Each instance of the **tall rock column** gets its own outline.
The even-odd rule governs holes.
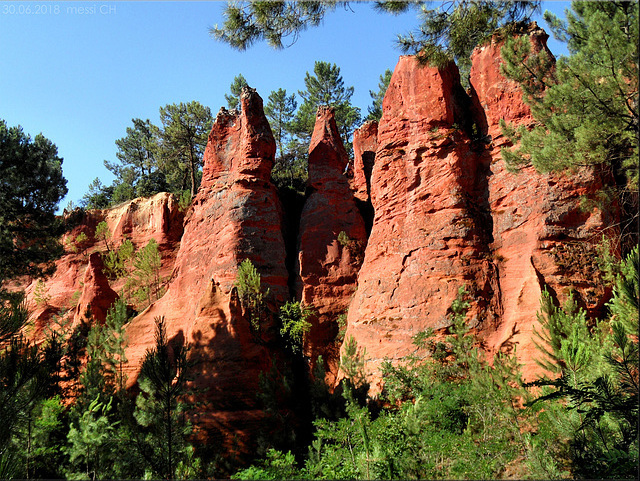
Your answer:
[[[518,344],[517,354],[524,367],[524,375],[530,379],[539,369],[533,360],[540,355],[533,342],[536,313],[539,309],[541,292],[546,289],[561,303],[571,288],[574,292],[579,305],[594,311],[604,296],[594,260],[596,255],[593,244],[600,241],[603,229],[615,224],[616,212],[587,211],[582,208],[582,199],[593,197],[607,179],[593,168],[584,168],[571,173],[540,174],[531,166],[526,166],[517,173],[508,171],[500,153],[500,148],[511,145],[503,135],[499,123],[501,119],[516,125],[530,126],[535,122],[517,84],[503,77],[500,72],[502,40],[495,37],[486,45],[478,48],[473,52],[470,79],[474,101],[480,115],[479,124],[483,124],[488,143],[484,161],[489,165],[487,186],[492,222],[492,256],[496,267],[497,291],[493,302],[497,313],[495,325],[487,325],[481,334],[490,350],[504,350]],[[533,22],[527,31],[534,53],[544,49],[551,55],[546,45],[548,35]]]
[[[371,179],[371,175],[375,161],[375,156],[377,149],[378,121],[367,121],[359,128],[354,131],[353,138],[354,162],[352,188],[355,197],[361,201],[366,202],[370,201]]]
[[[309,176],[308,183],[311,193],[304,205],[301,216],[298,242],[299,248],[298,260],[300,277],[297,289],[303,304],[312,307],[316,312],[312,319],[312,328],[306,346],[308,354],[315,359],[320,353],[329,364],[329,371],[336,373],[337,350],[335,340],[338,330],[337,318],[346,311],[356,287],[356,281],[366,242],[364,223],[356,205],[344,172],[348,157],[336,126],[333,107],[320,106],[317,111],[315,126],[309,149]]]
[[[234,288],[239,264],[245,259],[250,259],[261,275],[263,289],[269,289],[274,302],[283,302],[288,296],[284,243],[281,232],[281,211],[275,188],[270,181],[270,172],[274,162],[275,142],[262,109],[262,100],[253,89],[244,89],[241,95],[242,111],[228,112],[222,108],[212,127],[205,153],[202,183],[185,222],[185,230],[176,259],[173,279],[166,294],[132,321],[127,330],[130,347],[127,351],[130,382],[135,381],[145,350],[154,346],[154,317],[163,315],[167,321],[167,333],[170,340],[180,339],[192,344],[191,355],[198,361],[194,385],[207,390],[199,400],[208,403],[197,415],[197,421],[212,434],[217,430],[223,434],[220,440],[230,448],[235,439],[241,446],[248,440],[262,415],[256,404],[259,374],[270,367],[269,354],[263,346],[254,340],[247,320],[242,317],[237,293]]]
[[[374,220],[358,282],[358,288],[349,309],[346,337],[353,336],[360,347],[366,349],[367,372],[375,374],[371,381],[379,381],[378,369],[385,358],[395,362],[413,352],[412,336],[429,327],[438,328],[446,327],[447,310],[456,296],[459,287],[465,284],[471,289],[476,285],[483,285],[487,261],[482,258],[482,247],[485,242],[483,228],[478,222],[482,188],[478,181],[477,155],[471,151],[469,139],[459,127],[465,120],[463,109],[465,94],[460,85],[457,69],[453,64],[446,68],[421,67],[413,56],[400,57],[383,102],[383,115],[378,128],[378,146],[371,179],[371,199],[375,212]]]

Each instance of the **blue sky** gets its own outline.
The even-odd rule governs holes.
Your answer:
[[[393,44],[398,33],[405,33],[419,25],[414,11],[397,17],[374,12],[371,4],[353,3],[348,10],[341,8],[327,16],[322,26],[305,32],[292,47],[277,52],[260,43],[241,53],[209,37],[208,28],[223,21],[224,2],[76,2],[62,1],[40,2],[0,2],[0,115],[10,126],[20,125],[33,136],[41,132],[58,146],[69,191],[61,206],[71,200],[78,203],[96,176],[108,185],[114,177],[103,167],[103,160],[115,161],[116,147],[114,141],[124,136],[132,118],[137,117],[159,123],[158,108],[167,104],[195,100],[210,107],[214,115],[226,102],[224,98],[234,77],[240,72],[265,100],[273,89],[284,88],[291,93],[304,89],[304,73],[312,70],[316,59],[339,65],[346,86],[356,87],[352,102],[365,113],[371,102],[368,90],[377,90],[379,76],[388,68],[393,69],[400,54]],[[569,2],[545,2],[543,8],[561,14]],[[556,55],[566,53],[561,44],[550,41],[550,48]]]

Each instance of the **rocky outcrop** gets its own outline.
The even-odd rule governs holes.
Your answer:
[[[304,305],[312,307],[316,314],[310,319],[312,327],[307,339],[307,353],[314,359],[320,354],[332,366],[336,359],[335,339],[338,332],[338,317],[345,314],[356,287],[357,276],[366,243],[364,223],[352,197],[347,179],[343,173],[348,162],[348,157],[336,126],[333,107],[318,107],[315,126],[309,149],[309,172],[308,185],[311,192],[303,207],[300,224],[298,265],[300,276],[297,288],[298,296]]]
[[[375,156],[377,149],[378,121],[367,121],[359,128],[354,131],[353,136],[353,147],[354,161],[352,187],[355,197],[362,202],[370,202],[371,179],[371,175],[375,161]]]
[[[534,120],[517,84],[504,78],[500,72],[502,40],[495,38],[488,44],[476,49],[472,57],[470,80],[475,98],[482,108],[480,123],[485,125],[490,143],[484,153],[484,162],[488,164],[487,200],[491,214],[492,242],[489,246],[496,271],[494,281],[499,288],[494,296],[495,322],[485,326],[481,334],[490,349],[496,350],[517,345],[517,353],[524,367],[524,376],[531,378],[539,370],[533,359],[539,355],[532,340],[542,290],[546,289],[560,302],[565,299],[570,288],[574,291],[579,305],[592,311],[600,305],[604,295],[594,261],[596,255],[593,245],[598,242],[604,229],[615,224],[615,209],[607,213],[597,209],[589,211],[582,208],[582,199],[592,197],[602,188],[605,178],[593,168],[583,168],[571,174],[563,173],[540,174],[529,165],[517,173],[508,171],[500,153],[500,148],[511,145],[503,135],[499,124],[500,120],[517,125],[532,126]],[[551,55],[546,46],[548,35],[534,24],[530,29],[529,36],[534,53],[544,49]]]
[[[36,288],[39,280],[29,279],[21,286],[27,294],[27,300],[33,309],[30,319],[36,327],[32,335],[34,339],[41,340],[45,334],[45,328],[55,315],[61,322],[69,320],[73,326],[85,318],[87,307],[91,307],[93,318],[103,322],[107,309],[115,298],[114,294],[123,288],[126,278],[107,279],[101,257],[107,250],[104,240],[95,238],[96,227],[101,222],[106,222],[110,232],[109,248],[116,250],[125,239],[129,239],[137,249],[144,247],[152,237],[158,242],[162,257],[161,278],[169,278],[172,272],[176,248],[182,235],[184,215],[173,195],[168,193],[160,193],[150,198],[137,198],[111,209],[68,212],[66,221],[75,226],[61,239],[66,253],[56,261],[55,273],[45,280],[46,290],[46,302],[36,299]],[[86,239],[81,242],[77,240],[81,235]]]
[[[166,293],[127,324],[129,385],[134,386],[145,351],[154,347],[154,319],[165,316],[169,340],[191,344],[190,356],[198,363],[192,387],[205,389],[196,399],[205,405],[191,415],[211,436],[220,431],[219,444],[225,448],[244,447],[264,416],[256,402],[259,374],[269,369],[275,351],[267,348],[269,339],[251,329],[235,288],[239,264],[247,258],[258,268],[271,312],[289,299],[290,291],[315,312],[304,351],[312,359],[321,354],[329,363],[329,382],[337,370],[337,318],[348,309],[346,338],[353,337],[366,352],[366,368],[375,391],[381,387],[379,368],[384,359],[398,362],[415,351],[412,336],[431,327],[444,336],[449,326],[449,308],[463,285],[473,299],[467,320],[488,355],[515,347],[528,379],[537,371],[533,335],[541,291],[546,288],[560,303],[573,288],[578,304],[596,316],[608,296],[599,285],[593,245],[617,222],[616,212],[584,211],[580,204],[610,182],[606,175],[590,167],[567,174],[539,174],[530,165],[515,173],[507,169],[499,150],[511,145],[500,129],[500,120],[527,127],[535,122],[518,86],[500,74],[500,39],[496,37],[473,53],[469,93],[463,91],[456,66],[422,68],[412,56],[400,58],[383,103],[382,120],[364,124],[354,135],[354,164],[351,185],[344,173],[348,160],[330,108],[319,108],[309,153],[308,196],[299,216],[301,200],[288,210],[289,258],[285,261],[282,214],[276,191],[270,180],[276,146],[259,97],[252,89],[242,90],[240,111],[220,110],[209,135],[201,186],[186,216],[170,193],[134,200],[109,210],[87,212],[79,224],[64,238],[67,252],[57,263],[57,271],[46,283],[46,299],[36,299],[36,281],[22,284],[35,308],[33,338],[41,340],[48,322],[63,308],[77,325],[89,307],[100,322],[126,280],[107,278],[100,254],[109,248],[94,236],[96,225],[105,220],[112,234],[109,240],[111,250],[129,238],[138,250],[154,238],[160,246]],[[546,34],[533,25],[528,32],[534,51],[545,49]],[[87,240],[76,242],[82,232]]]
[[[84,275],[82,283],[82,291],[76,309],[74,320],[74,325],[83,321],[88,321],[93,320],[104,324],[108,310],[112,304],[118,297],[117,293],[110,287],[109,282],[103,271],[104,265],[101,255],[95,251],[89,258],[89,262]]]
[[[575,290],[580,304],[593,309],[604,294],[597,284],[590,241],[597,241],[602,230],[614,220],[599,210],[583,211],[580,198],[592,195],[603,186],[604,179],[592,169],[583,169],[573,174],[540,174],[527,166],[518,174],[508,171],[500,155],[500,147],[510,144],[501,134],[499,119],[527,126],[534,121],[517,85],[499,74],[501,42],[496,37],[487,45],[476,50],[472,59],[470,98],[461,91],[456,69],[421,68],[411,57],[400,58],[383,103],[384,113],[379,125],[378,144],[371,182],[371,199],[376,213],[358,283],[358,289],[349,309],[347,337],[352,336],[366,352],[374,390],[381,388],[378,367],[385,358],[396,362],[415,351],[410,338],[427,327],[442,330],[448,326],[448,308],[463,284],[474,300],[467,319],[489,353],[511,349],[515,344],[527,378],[537,371],[532,333],[543,288],[562,301],[569,287]],[[546,34],[534,26],[529,33],[534,52],[546,47]]]
[[[192,344],[192,357],[199,363],[194,387],[208,388],[201,400],[208,403],[207,408],[198,412],[199,424],[210,430],[221,429],[230,447],[234,440],[228,434],[232,431],[241,445],[261,415],[256,405],[259,374],[269,367],[269,352],[254,339],[247,319],[243,318],[234,285],[240,263],[245,259],[250,259],[261,275],[263,289],[269,289],[273,305],[284,302],[288,295],[284,244],[281,231],[280,209],[275,188],[270,182],[270,172],[274,161],[275,143],[262,109],[262,100],[253,89],[244,89],[241,96],[242,112],[220,111],[212,127],[204,157],[203,178],[185,225],[172,280],[165,295],[132,321],[126,331],[130,339],[135,339],[127,351],[130,382],[134,382],[146,349],[154,346],[154,319],[158,316],[166,316],[168,337],[181,339]]]
[[[107,223],[112,234],[111,242],[116,246],[126,239],[131,240],[136,247],[144,247],[152,238],[157,242],[161,250],[171,249],[175,243],[179,241],[183,232],[183,221],[184,213],[179,207],[176,197],[172,193],[163,192],[148,198],[137,198],[116,207],[102,211],[103,218]]]
[[[394,72],[383,103],[383,115],[378,128],[378,148],[371,178],[371,199],[375,215],[355,296],[349,309],[346,337],[354,336],[360,347],[366,349],[369,371],[375,373],[384,359],[398,360],[411,353],[411,337],[428,327],[445,328],[447,311],[461,284],[483,284],[487,262],[482,258],[486,235],[480,223],[482,212],[482,186],[479,180],[478,156],[471,150],[468,136],[455,124],[464,113],[461,109],[465,95],[460,85],[457,68],[452,64],[446,68],[420,67],[415,58],[406,56],[401,58]]]

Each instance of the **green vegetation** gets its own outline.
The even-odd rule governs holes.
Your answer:
[[[141,438],[145,449],[145,460],[150,465],[153,475],[166,479],[175,479],[178,465],[189,461],[190,449],[185,438],[190,434],[191,428],[182,414],[186,408],[181,399],[186,393],[186,383],[188,379],[189,363],[187,359],[187,347],[183,344],[176,344],[170,347],[167,339],[165,320],[161,318],[156,318],[156,347],[146,353],[140,373],[140,387],[142,392],[137,398],[134,416],[139,425],[145,428]]]
[[[172,192],[181,197],[186,189],[193,198],[200,182],[202,158],[213,119],[209,108],[195,101],[187,103],[169,104],[160,108],[160,116],[162,127],[155,126],[148,120],[132,119],[133,127],[127,127],[126,136],[116,141],[118,163],[105,161],[105,165],[116,177],[111,186],[105,186],[97,177],[89,186],[89,190],[82,200],[83,207],[91,209],[107,208],[140,196],[150,196],[160,192]]]
[[[306,334],[311,330],[311,324],[306,320],[315,313],[312,309],[306,306],[302,306],[299,302],[287,302],[280,308],[279,317],[281,325],[280,332],[281,337],[285,340],[286,347],[295,354],[300,354],[302,351]]]
[[[67,191],[56,146],[41,134],[32,139],[19,127],[9,128],[4,120],[0,121],[0,349],[0,478],[22,476],[21,466],[25,465],[28,474],[33,453],[31,446],[32,422],[42,399],[50,391],[52,378],[47,371],[56,362],[54,349],[38,346],[26,340],[22,331],[29,316],[23,293],[7,293],[5,282],[19,276],[26,275],[38,277],[50,273],[53,268],[52,260],[63,253],[63,248],[59,241],[62,225],[55,215],[56,206]]]
[[[201,177],[202,159],[213,120],[210,109],[196,102],[171,104],[159,109],[162,127],[155,126],[148,120],[132,119],[133,127],[127,127],[126,136],[116,141],[118,162],[105,161],[105,166],[116,178],[111,185],[105,186],[98,177],[92,181],[81,203],[84,208],[99,209],[111,207],[139,196],[144,197],[167,191],[178,196],[181,210],[186,210],[197,190]],[[308,175],[307,168],[309,142],[314,128],[317,106],[329,105],[335,108],[337,125],[347,151],[351,153],[351,140],[353,132],[361,122],[360,109],[351,104],[354,87],[345,87],[338,65],[317,61],[312,74],[307,72],[304,80],[306,89],[297,93],[303,99],[299,105],[295,93],[289,94],[283,89],[272,90],[263,108],[276,142],[277,152],[271,178],[278,189],[304,195]],[[230,93],[224,95],[230,110],[239,108],[242,88],[249,85],[243,75],[238,73],[230,86]],[[381,78],[380,91],[371,94],[373,102],[370,112],[378,112],[390,78],[388,69]]]
[[[288,450],[267,449],[263,459],[235,474],[234,479],[276,479],[280,476],[305,479],[493,479],[509,475],[524,479],[554,479],[575,476],[586,478],[635,478],[638,464],[638,268],[637,248],[620,267],[609,316],[595,325],[575,305],[571,296],[562,308],[555,306],[546,292],[541,299],[539,342],[540,363],[554,375],[525,385],[520,379],[520,367],[512,354],[499,354],[488,363],[466,325],[469,296],[463,288],[451,308],[449,334],[442,338],[429,331],[415,335],[416,354],[400,365],[384,364],[384,390],[377,399],[366,398],[365,354],[351,338],[346,341],[341,366],[346,378],[342,385],[344,409],[335,419],[319,415],[313,423],[314,433],[306,454],[295,456]]]
[[[351,152],[351,138],[354,130],[360,122],[360,109],[351,105],[351,98],[354,91],[354,87],[345,87],[344,82],[340,73],[340,68],[327,62],[316,61],[314,66],[313,75],[307,72],[304,81],[306,90],[297,92],[303,99],[294,121],[294,128],[296,133],[307,151],[314,127],[317,108],[321,105],[329,105],[335,109],[335,118],[338,129],[347,150]]]
[[[193,199],[199,185],[199,178],[202,159],[213,120],[210,109],[195,101],[187,103],[170,104],[160,108],[160,117],[163,127],[160,132],[161,144],[160,167],[166,174],[167,182],[172,186],[178,187],[180,192],[189,189]]]
[[[247,81],[242,74],[238,74],[233,80],[232,84],[230,86],[230,94],[225,94],[225,100],[227,101],[227,105],[230,110],[237,109],[241,106],[240,101],[240,97],[243,87],[248,87]]]
[[[57,156],[57,147],[40,133],[33,140],[29,135],[25,134],[20,126],[9,128],[4,120],[0,121],[0,290],[3,280],[23,274],[39,277],[52,270],[51,260],[62,254],[62,247],[59,241],[62,231],[62,223],[54,216],[58,203],[67,193],[66,180],[63,176],[61,167],[63,159]]]
[[[382,0],[375,2],[374,7],[381,12],[396,14],[413,9],[418,10],[421,23],[414,33],[398,37],[398,45],[403,52],[416,55],[419,60],[441,65],[455,60],[464,72],[468,72],[470,55],[474,47],[486,41],[498,28],[508,35],[519,21],[526,24],[539,9],[541,1],[517,1],[499,2],[483,0],[469,0],[447,1],[435,6],[431,2]],[[305,29],[320,25],[325,15],[340,5],[349,5],[347,1],[326,0],[315,2],[282,2],[258,1],[228,2],[225,11],[225,23],[209,30],[214,38],[240,50],[245,50],[256,42],[265,41],[274,49],[292,45]],[[283,40],[289,38],[289,45],[284,45]]]
[[[280,187],[285,186],[304,193],[307,175],[306,158],[304,150],[300,142],[296,137],[293,123],[296,110],[298,105],[294,94],[288,95],[285,89],[280,89],[271,92],[265,105],[264,110],[266,116],[270,123],[277,149],[277,154],[272,174],[273,181]]]
[[[154,301],[160,298],[162,294],[162,280],[160,275],[161,263],[161,256],[156,240],[150,239],[146,246],[136,253],[133,262],[133,270],[130,274],[126,285],[127,289],[131,289],[134,296],[141,302],[145,302],[149,305]]]
[[[547,12],[545,16],[555,37],[567,43],[570,57],[560,57],[554,66],[545,51],[533,54],[525,38],[508,39],[502,52],[505,61],[503,73],[519,83],[538,123],[532,130],[503,125],[504,131],[518,147],[503,149],[503,157],[508,164],[515,168],[530,163],[541,172],[573,170],[582,166],[593,165],[612,175],[616,183],[613,189],[606,189],[599,194],[603,206],[618,203],[623,207],[623,247],[626,251],[637,242],[637,237],[628,235],[637,231],[638,207],[638,48],[638,2],[573,2],[565,23]]]
[[[55,146],[41,135],[34,140],[0,120],[0,414],[0,478],[139,479],[182,479],[232,475],[236,479],[523,479],[596,478],[636,479],[638,466],[639,334],[640,265],[637,244],[638,145],[637,73],[638,2],[574,2],[566,25],[547,14],[555,34],[568,42],[571,54],[553,68],[543,52],[533,55],[527,43],[508,38],[514,21],[527,19],[540,3],[465,1],[445,2],[438,10],[422,6],[424,23],[421,33],[400,40],[405,49],[419,49],[425,61],[444,62],[455,58],[463,66],[471,48],[500,26],[506,38],[504,74],[519,82],[538,122],[531,130],[503,127],[516,146],[502,152],[513,169],[531,162],[540,171],[572,170],[589,164],[612,174],[616,187],[600,194],[599,203],[614,200],[624,208],[621,241],[609,232],[598,249],[601,282],[613,294],[601,319],[590,318],[570,291],[561,306],[551,292],[543,291],[535,332],[539,364],[547,374],[525,384],[514,352],[501,352],[489,361],[466,323],[472,296],[461,286],[441,332],[425,331],[414,336],[414,354],[397,363],[383,363],[384,390],[375,397],[368,396],[367,354],[351,336],[343,342],[341,362],[342,383],[331,393],[325,384],[324,360],[306,358],[304,346],[315,312],[298,301],[276,305],[249,258],[240,263],[235,286],[254,340],[273,355],[271,367],[262,374],[256,396],[263,413],[252,465],[224,464],[196,444],[187,405],[195,396],[187,389],[192,367],[188,346],[180,336],[169,339],[165,318],[156,318],[155,345],[145,355],[136,389],[126,390],[125,353],[130,306],[149,305],[162,295],[161,252],[153,239],[137,253],[129,239],[116,246],[106,222],[99,223],[93,238],[103,244],[104,271],[113,279],[128,277],[124,295],[109,308],[104,325],[90,320],[73,327],[55,317],[39,345],[26,340],[23,332],[29,314],[22,293],[6,293],[5,282],[25,274],[38,278],[50,272],[51,259],[62,253],[54,211],[66,188]],[[194,102],[161,108],[163,129],[137,118],[117,142],[119,163],[106,163],[117,179],[107,188],[96,178],[85,198],[88,207],[98,208],[165,189],[181,194],[180,207],[186,210],[199,183],[202,153],[212,118],[208,109]],[[354,89],[345,87],[338,66],[317,61],[313,74],[307,73],[301,106],[283,88],[271,93],[265,109],[279,149],[273,176],[280,189],[302,190],[305,178],[305,147],[318,103],[334,104],[346,142],[361,113],[349,103]],[[212,30],[217,37],[241,49],[262,38],[279,48],[286,36],[296,36],[341,2],[255,2],[228,7],[225,27]],[[380,101],[391,73],[383,74],[367,118],[380,118]],[[89,235],[83,232],[67,242],[68,249],[85,253]],[[416,7],[416,2],[383,2],[378,7],[393,13]],[[35,286],[35,301],[42,307],[51,301],[41,280]],[[244,79],[238,75],[227,100],[231,108]],[[342,231],[336,239],[343,248],[360,248]],[[345,335],[346,314],[338,317],[338,344]]]
[[[246,317],[249,321],[252,332],[257,339],[261,339],[267,314],[266,299],[269,294],[269,289],[263,291],[261,285],[261,277],[254,265],[249,259],[244,259],[238,268],[237,279],[235,284]]]
[[[368,121],[372,120],[379,121],[383,115],[382,109],[382,103],[390,82],[393,73],[390,69],[386,69],[384,73],[380,77],[380,79],[377,92],[370,91],[370,95],[373,101],[372,105],[368,109],[368,116],[363,120]]]

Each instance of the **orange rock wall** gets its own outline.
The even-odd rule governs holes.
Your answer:
[[[304,350],[313,360],[319,353],[329,358],[330,380],[337,374],[336,318],[348,308],[347,331],[366,352],[366,367],[375,391],[381,389],[379,367],[386,358],[396,362],[415,351],[411,337],[429,327],[445,333],[450,306],[462,284],[474,299],[467,319],[489,354],[516,346],[528,378],[536,372],[532,339],[541,291],[546,288],[561,301],[572,287],[580,304],[596,315],[607,295],[598,284],[593,245],[616,220],[615,213],[581,210],[581,198],[591,196],[609,180],[595,169],[583,169],[571,174],[539,174],[528,166],[516,174],[506,169],[499,150],[510,145],[499,129],[500,119],[529,127],[535,122],[517,86],[500,74],[500,41],[494,40],[473,52],[469,93],[462,90],[457,67],[420,67],[413,57],[400,57],[383,103],[382,120],[365,124],[354,135],[353,180],[344,176],[348,160],[330,108],[319,108],[310,148],[308,190],[297,233],[289,233],[297,266],[287,271],[281,204],[270,177],[276,147],[257,92],[244,89],[239,113],[221,109],[212,128],[204,158],[202,184],[186,215],[170,193],[134,200],[107,211],[89,211],[64,240],[73,240],[83,231],[88,242],[58,260],[56,273],[46,283],[47,303],[35,305],[35,279],[22,282],[34,310],[35,338],[39,340],[53,315],[63,308],[77,324],[89,305],[100,322],[125,282],[107,280],[98,254],[107,247],[93,237],[97,223],[106,221],[112,233],[113,248],[128,238],[140,249],[153,237],[161,246],[166,293],[128,323],[127,372],[131,386],[135,383],[145,351],[154,346],[154,318],[165,316],[171,342],[182,340],[192,345],[191,356],[198,361],[195,387],[207,387],[197,421],[228,444],[248,441],[263,417],[256,400],[259,374],[270,367],[274,352],[253,336],[234,287],[240,262],[248,258],[258,268],[272,311],[289,299],[291,285],[298,299],[317,310]],[[545,33],[532,29],[531,40],[535,50],[545,48]]]
[[[298,242],[299,249],[298,258],[299,279],[297,287],[298,296],[303,304],[314,308],[314,314],[310,320],[312,327],[306,341],[307,353],[314,360],[319,354],[328,362],[334,373],[337,369],[337,350],[334,342],[338,331],[338,316],[345,314],[356,287],[357,276],[366,243],[364,222],[351,195],[349,184],[344,172],[348,157],[338,132],[332,107],[320,107],[317,113],[315,127],[309,150],[309,174],[308,185],[311,192],[304,205],[301,215]]]
[[[572,174],[539,174],[529,167],[516,174],[507,170],[499,149],[510,145],[500,132],[499,119],[527,126],[535,122],[518,86],[499,73],[501,43],[495,40],[474,52],[470,80],[472,86],[470,98],[461,92],[456,66],[446,68],[420,67],[412,57],[402,57],[397,65],[383,103],[383,116],[378,127],[377,150],[371,181],[371,198],[376,215],[358,280],[358,289],[350,306],[346,336],[352,336],[366,352],[368,370],[374,391],[382,388],[379,367],[383,360],[397,361],[416,351],[410,338],[427,327],[442,330],[448,326],[448,310],[460,286],[465,285],[473,300],[468,318],[489,354],[516,346],[519,359],[524,365],[524,376],[532,378],[538,369],[533,360],[538,355],[532,340],[541,291],[546,288],[561,301],[572,287],[581,305],[594,310],[604,295],[595,272],[593,243],[597,243],[603,230],[615,222],[615,217],[596,210],[586,213],[581,207],[581,197],[593,195],[604,183],[602,175],[590,168]],[[534,30],[530,38],[535,50],[546,48],[544,31]],[[470,123],[476,124],[475,138],[470,138]]]

